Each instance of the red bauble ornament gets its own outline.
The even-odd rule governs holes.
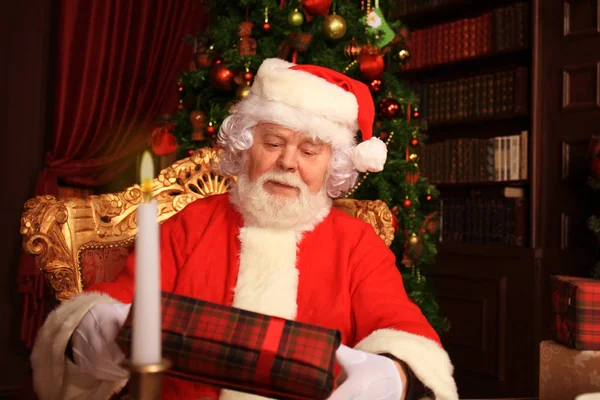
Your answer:
[[[387,139],[389,136],[388,132],[382,131],[379,136],[381,140],[382,138],[383,140]]]
[[[206,133],[210,135],[210,136],[214,136],[216,132],[216,129],[214,125],[210,125],[206,127]]]
[[[400,113],[401,109],[400,104],[395,99],[391,98],[383,98],[378,105],[380,114],[384,118],[393,119],[397,117]]]
[[[183,104],[181,103],[180,102],[177,106],[177,110],[180,111],[182,111],[184,108]]]
[[[417,106],[413,106],[412,113],[412,118],[415,119],[419,119],[421,115],[419,110]]]
[[[313,16],[318,16],[316,15],[325,16],[329,15],[329,11],[331,7],[332,0],[302,0],[302,8],[309,14]]]
[[[218,90],[225,91],[229,91],[233,89],[234,83],[234,73],[221,62],[215,65],[211,71],[210,80],[212,85]]]
[[[371,92],[375,94],[380,92],[382,90],[383,84],[381,80],[379,79],[373,79],[369,84],[369,88]]]
[[[251,84],[254,77],[254,73],[250,71],[240,71],[235,74],[234,81],[237,86],[244,84],[245,85],[246,83]]]
[[[170,128],[171,127],[167,126],[157,128],[152,132],[151,139],[151,144],[152,150],[156,155],[161,156],[165,156],[171,154],[176,151],[177,147],[177,140],[175,136],[170,132]]]
[[[392,224],[395,234],[398,231],[399,227],[398,221],[396,216],[394,215],[392,215]]]
[[[270,23],[266,22],[264,23],[263,23],[262,27],[263,31],[267,32],[271,30],[271,26]]]
[[[419,144],[419,140],[417,138],[413,137],[412,139],[411,137],[410,143],[409,141],[411,147],[417,147]]]
[[[426,200],[426,201],[430,202],[432,200],[432,196],[431,194],[427,194],[425,198]]]
[[[383,58],[380,53],[380,49],[376,46],[363,46],[361,49],[360,55],[358,59],[359,63],[359,68],[361,75],[365,80],[370,81],[377,79],[380,79],[385,69],[385,63]]]
[[[412,201],[410,199],[406,198],[407,199],[403,200],[402,205],[403,208],[408,209],[412,206]]]
[[[592,176],[597,179],[600,179],[600,155],[597,155],[597,156],[593,158],[591,163],[590,166],[590,171]]]

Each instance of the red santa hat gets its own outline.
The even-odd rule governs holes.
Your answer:
[[[351,149],[351,156],[354,167],[361,172],[369,171],[377,172],[382,170],[387,156],[387,149],[385,143],[373,136],[372,129],[374,118],[374,106],[371,94],[366,85],[339,72],[315,65],[297,65],[277,58],[265,59],[257,72],[251,91],[248,97],[236,105],[236,111],[252,116],[259,120],[279,124],[298,131],[305,132],[313,137],[329,143],[335,148]],[[363,141],[356,146],[356,132],[359,128]]]

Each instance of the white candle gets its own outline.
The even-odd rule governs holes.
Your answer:
[[[152,197],[153,164],[149,153],[145,152],[142,158],[141,169],[142,194],[143,199],[137,210],[137,219],[138,231],[135,249],[135,289],[133,311],[133,325],[131,362],[135,365],[159,364],[162,358],[161,327],[160,271],[159,238],[159,227],[157,223],[157,202]]]

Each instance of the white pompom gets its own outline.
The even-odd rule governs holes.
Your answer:
[[[358,171],[363,172],[369,171],[372,172],[378,172],[384,169],[383,168],[387,157],[387,146],[379,138],[373,137],[369,140],[361,143],[353,148],[351,157],[354,166]]]

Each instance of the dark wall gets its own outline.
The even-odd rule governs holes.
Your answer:
[[[28,374],[28,353],[19,339],[21,299],[17,291],[17,266],[21,254],[20,217],[24,202],[33,195],[37,178],[42,168],[48,106],[46,99],[49,76],[51,29],[53,18],[53,5],[48,0],[30,0],[26,2],[0,2],[0,58],[0,120],[2,124],[2,141],[0,157],[1,162],[0,205],[0,364],[0,393],[8,388],[23,384]]]

